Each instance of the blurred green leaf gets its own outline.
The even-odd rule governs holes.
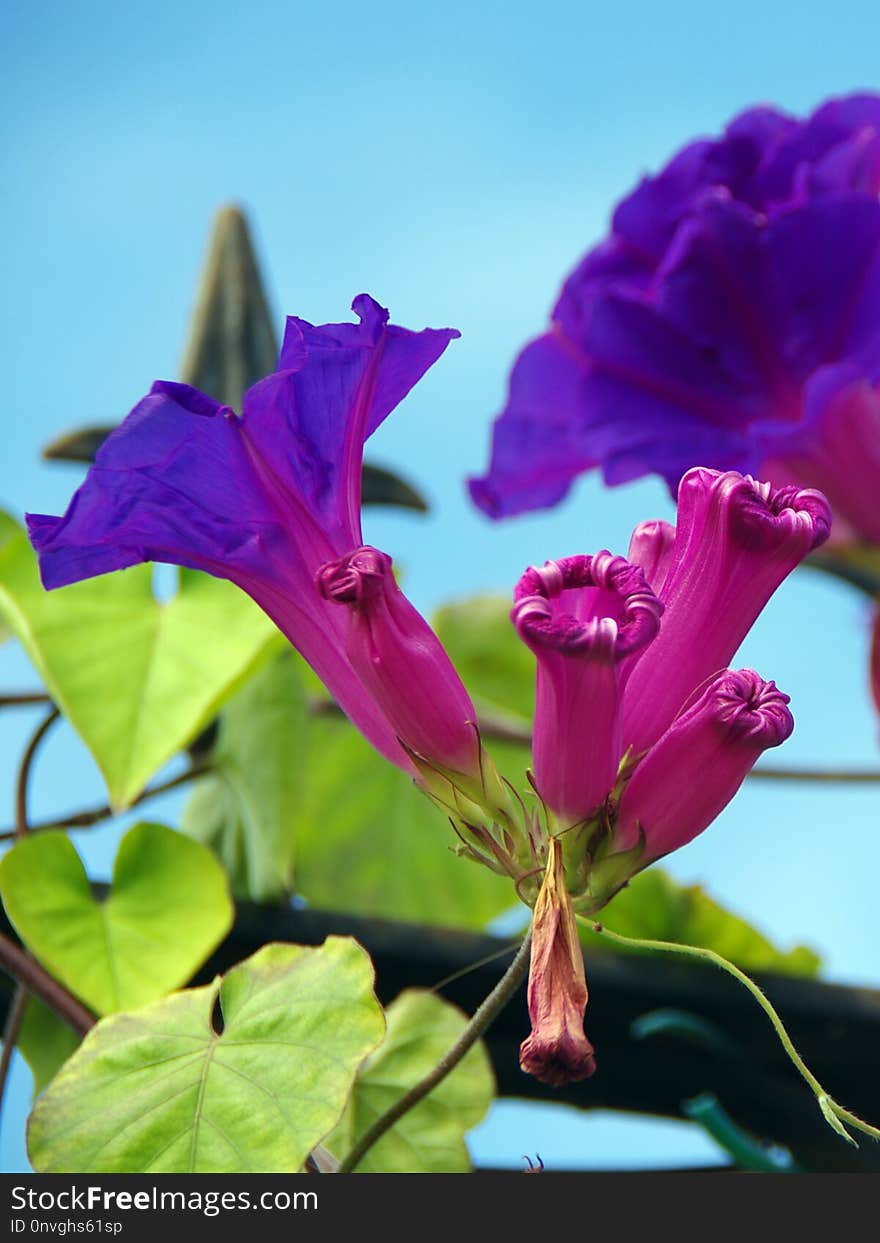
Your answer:
[[[65,833],[46,831],[21,839],[0,861],[0,893],[10,921],[27,947],[52,975],[99,1014],[140,1006],[185,983],[229,930],[234,913],[223,870],[208,848],[160,824],[139,823],[125,833],[116,856],[111,891],[103,903],[95,900],[80,858]]]
[[[429,505],[415,487],[392,471],[364,462],[362,473],[362,503],[400,507],[426,513]]]
[[[297,890],[312,906],[444,926],[479,928],[513,903],[511,882],[451,853],[457,839],[443,816],[414,786],[407,776],[378,755],[345,720],[319,717],[310,723],[307,754],[307,776],[297,828]]]
[[[419,512],[427,512],[428,504],[420,492],[409,482],[391,470],[364,462],[362,474],[362,504],[367,505],[382,505],[406,508]],[[43,446],[42,455],[46,460],[91,464],[102,444],[116,428],[114,424],[94,424],[72,429],[57,436]]]
[[[210,773],[197,783],[183,814],[182,830],[213,848],[225,865],[234,893],[258,901],[277,900],[290,892],[293,875],[297,813],[305,777],[306,698],[300,668],[291,650],[285,650],[251,677],[228,704],[222,715]]]
[[[0,607],[34,663],[49,692],[93,754],[105,778],[112,803],[123,807],[139,794],[151,776],[207,723],[271,644],[280,638],[273,624],[245,594],[227,582],[188,570],[181,571],[178,595],[164,604],[153,597],[151,565],[139,566],[46,593],[40,583],[35,556],[24,533],[7,515],[0,530],[8,536],[0,545]]]
[[[407,989],[386,1010],[387,1032],[384,1042],[363,1064],[341,1122],[325,1143],[340,1160],[369,1126],[435,1066],[460,1037],[468,1021],[463,1013],[432,993]],[[397,1173],[467,1172],[471,1168],[464,1135],[484,1118],[494,1095],[494,1077],[488,1056],[481,1041],[474,1046],[452,1073],[390,1129],[361,1160],[356,1172]]]
[[[478,711],[511,714],[522,724],[531,724],[534,710],[535,658],[517,636],[510,619],[511,601],[499,597],[479,596],[440,609],[434,616],[433,625],[473,698]]]
[[[42,1092],[68,1058],[80,1044],[80,1037],[61,1019],[38,999],[32,996],[28,999],[17,1043],[18,1049],[30,1068],[34,1081],[33,1091],[35,1096]]]
[[[318,948],[269,944],[209,986],[179,993],[137,1011],[110,1017],[95,1026],[37,1103],[28,1126],[29,1155],[37,1172],[217,1173],[296,1173],[309,1152],[340,1119],[359,1064],[383,1038],[384,1019],[373,992],[373,970],[368,956],[353,940],[333,937]],[[213,1022],[218,995],[222,1012],[223,1033],[217,1034]]]
[[[805,946],[797,946],[788,951],[780,950],[746,921],[722,907],[698,885],[681,886],[659,868],[652,868],[637,876],[601,913],[601,922],[622,935],[640,938],[665,940],[711,949],[748,971],[773,971],[808,977],[816,976],[822,961],[813,950]],[[588,942],[597,943],[602,939],[586,930],[584,936]]]
[[[98,450],[106,439],[116,429],[114,424],[94,424],[72,429],[55,437],[44,445],[41,452],[44,459],[51,461],[59,461],[91,464]]]

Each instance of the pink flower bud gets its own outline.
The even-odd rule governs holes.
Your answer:
[[[521,638],[537,656],[537,687],[533,750],[536,785],[549,809],[574,823],[592,814],[614,787],[621,751],[618,665],[624,657],[642,650],[656,635],[662,606],[638,567],[605,551],[591,556],[573,556],[528,569],[515,588],[512,619]]]
[[[788,707],[789,697],[751,670],[723,671],[699,691],[637,766],[624,791],[618,811],[614,844],[615,851],[629,850],[645,838],[641,866],[685,845],[708,826],[736,793],[751,768],[764,750],[783,743],[795,726]]]
[[[665,609],[661,631],[649,650],[627,663],[623,743],[637,754],[646,750],[663,734],[691,694],[706,678],[727,667],[744,637],[776,588],[807,554],[829,537],[831,511],[822,493],[793,487],[775,488],[737,473],[695,468],[683,477],[679,490],[678,522],[673,547],[667,549],[665,532],[655,534],[653,543],[637,531],[637,555],[649,566],[648,574],[666,571],[658,593]]]
[[[479,748],[474,707],[452,663],[430,626],[396,586],[390,557],[366,545],[322,567],[315,578],[322,597],[348,608],[348,625],[344,652],[365,689],[406,747],[431,762],[467,774],[479,770]]]
[[[647,581],[656,593],[660,593],[664,584],[671,565],[676,533],[675,527],[662,520],[651,520],[640,523],[632,533],[628,554],[629,561],[641,567]]]

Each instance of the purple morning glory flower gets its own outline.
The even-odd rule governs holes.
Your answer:
[[[450,329],[415,332],[388,323],[388,312],[364,294],[352,303],[360,322],[314,326],[300,318],[288,318],[277,370],[245,393],[242,417],[189,386],[159,381],[106,441],[63,517],[28,515],[29,534],[38,553],[44,586],[51,588],[146,561],[169,562],[230,579],[250,595],[308,661],[355,724],[385,757],[412,773],[411,753],[455,771],[479,771],[474,707],[436,635],[395,584],[388,556],[363,544],[359,511],[363,444],[459,333]]]
[[[645,178],[614,212],[610,236],[586,255],[564,283],[548,333],[526,346],[513,367],[507,404],[496,423],[488,475],[471,483],[472,498],[490,515],[500,517],[557,503],[580,473],[599,466],[611,486],[656,472],[674,492],[683,474],[695,464],[752,474],[771,482],[823,489],[835,510],[835,535],[880,543],[880,215],[880,95],[861,94],[827,102],[804,122],[770,108],[755,108],[734,119],[720,138],[686,145],[658,174]]]

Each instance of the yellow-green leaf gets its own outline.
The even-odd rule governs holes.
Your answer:
[[[93,896],[83,864],[66,834],[46,831],[21,839],[0,861],[0,893],[10,921],[27,947],[49,972],[99,1015],[143,1005],[185,983],[229,931],[234,912],[224,871],[208,848],[162,825],[140,823],[129,830],[120,842],[109,896],[101,903]]]
[[[317,948],[270,943],[210,986],[185,991],[141,1009],[102,1020],[91,1031],[35,1105],[28,1128],[28,1153],[37,1172],[189,1173],[294,1173],[301,1168],[309,1152],[340,1119],[359,1064],[381,1040],[385,1026],[382,1011],[374,996],[372,963],[352,939],[333,937]],[[215,1031],[215,1006],[219,999],[223,1031]]]

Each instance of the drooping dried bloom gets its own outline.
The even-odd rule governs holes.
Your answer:
[[[588,998],[583,957],[570,897],[566,888],[561,847],[557,839],[549,838],[547,866],[534,911],[528,998],[531,1032],[520,1048],[520,1065],[523,1070],[551,1087],[590,1077],[596,1068],[594,1050],[584,1034],[584,1016]]]
[[[680,150],[659,174],[645,178],[615,210],[610,236],[587,254],[565,282],[548,333],[526,347],[513,368],[507,405],[495,425],[491,466],[485,478],[472,482],[472,497],[489,514],[498,517],[557,503],[580,473],[598,467],[612,486],[655,472],[675,491],[683,474],[696,463],[755,475],[778,486],[816,487],[826,493],[835,513],[835,537],[856,536],[880,544],[880,209],[880,96],[865,94],[829,101],[803,122],[770,108],[755,108],[734,119],[719,140],[699,140]]]
[[[277,371],[245,393],[242,417],[186,385],[158,382],[105,443],[63,518],[29,515],[30,536],[39,554],[43,582],[48,589],[151,559],[194,568],[231,580],[252,596],[308,661],[358,728],[392,762],[413,773],[410,751],[455,771],[478,772],[478,748],[472,703],[433,631],[395,585],[388,556],[362,544],[360,498],[363,443],[458,335],[454,330],[413,332],[388,323],[388,312],[364,294],[352,304],[361,322],[317,326],[289,317]]]

